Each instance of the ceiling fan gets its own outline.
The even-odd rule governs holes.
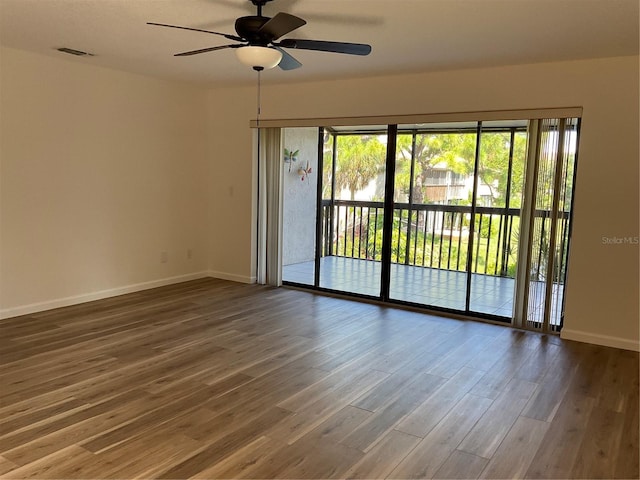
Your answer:
[[[226,49],[236,49],[237,56],[241,62],[259,71],[277,66],[283,70],[291,70],[301,67],[301,63],[283,49],[292,49],[309,50],[356,55],[368,55],[371,51],[371,46],[366,44],[287,38],[277,41],[282,37],[306,24],[305,20],[293,15],[280,12],[271,18],[262,14],[263,7],[272,0],[250,0],[257,8],[257,15],[239,17],[235,22],[236,35],[222,33],[195,28],[151,22],[147,24],[152,25],[201,32],[220,36],[239,43],[218,46],[178,53],[174,56],[188,56]]]

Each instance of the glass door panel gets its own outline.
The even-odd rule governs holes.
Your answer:
[[[313,286],[315,274],[316,231],[317,181],[316,175],[318,163],[318,128],[288,128],[283,130],[283,141],[284,145],[283,197],[282,278],[284,282]]]
[[[323,288],[362,295],[379,297],[381,288],[381,264],[384,209],[387,134],[385,127],[370,127],[357,131],[342,131],[330,128],[331,134],[325,137],[325,151],[332,154],[324,156],[323,195],[323,252],[321,260],[319,286]]]
[[[391,263],[390,298],[394,300],[432,306],[450,310],[466,310],[466,287],[467,251],[473,182],[469,179],[473,176],[476,136],[475,129],[458,124],[440,125],[436,126],[400,125],[395,156],[396,172],[394,186],[394,214]]]
[[[482,130],[477,170],[476,211],[474,217],[474,238],[471,265],[471,273],[469,311],[502,317],[512,318],[513,312],[515,288],[516,257],[520,217],[521,213],[520,208],[524,182],[524,167],[527,144],[527,135],[525,130],[513,127],[508,129],[492,126],[491,122],[484,122]]]

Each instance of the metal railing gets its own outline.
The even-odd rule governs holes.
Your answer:
[[[467,271],[469,240],[469,230],[472,214],[472,206],[394,203],[391,259],[392,263],[449,270]],[[382,250],[382,230],[384,210],[382,202],[339,200],[322,200],[322,222],[323,235],[322,256],[333,256],[380,261]],[[473,247],[470,272],[514,278],[516,269],[518,239],[520,223],[520,209],[476,206]],[[548,211],[540,210],[535,212],[536,222],[541,222],[543,230],[549,228],[551,219]],[[544,274],[544,262],[533,260],[531,268],[531,278]],[[559,217],[561,232],[568,228],[568,212]]]

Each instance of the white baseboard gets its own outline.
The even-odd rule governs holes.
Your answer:
[[[640,342],[623,338],[604,335],[594,334],[586,332],[574,330],[570,330],[563,328],[560,335],[562,339],[571,340],[587,343],[633,351],[640,351]]]
[[[245,276],[223,272],[217,271],[209,271],[208,276],[210,277],[242,283],[251,284],[256,283],[256,277],[252,276]]]
[[[74,305],[144,290],[208,277],[208,272],[198,272],[195,273],[165,278],[157,280],[129,285],[100,291],[41,302],[0,310],[0,319],[2,319],[31,314],[62,307]]]

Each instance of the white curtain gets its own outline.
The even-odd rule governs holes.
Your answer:
[[[282,133],[281,128],[259,128],[258,133],[258,247],[257,283],[280,287],[282,283],[282,190],[283,176]]]

